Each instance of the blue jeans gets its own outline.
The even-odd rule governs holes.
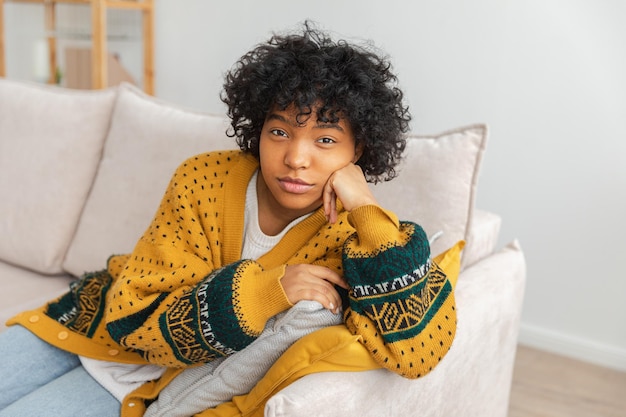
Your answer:
[[[102,417],[114,417],[120,415],[120,403],[85,371],[76,355],[61,350],[43,341],[22,326],[13,326],[0,333],[0,417],[39,417],[44,416],[67,417],[85,416]]]

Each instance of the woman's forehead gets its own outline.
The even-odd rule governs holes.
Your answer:
[[[344,123],[350,125],[350,123],[344,112],[338,109],[325,105],[319,101],[312,105],[304,105],[300,106],[293,102],[284,107],[275,104],[266,115],[266,120],[272,116],[278,114],[282,117],[298,125],[306,124],[310,119],[317,123]]]

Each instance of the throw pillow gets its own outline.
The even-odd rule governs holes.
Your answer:
[[[96,91],[72,90],[26,82],[0,79],[0,237],[0,259],[13,264],[43,273],[54,274],[62,272],[62,262],[75,231],[82,210],[97,170],[109,124],[115,93],[113,89]]]
[[[148,95],[130,84],[122,84],[119,89],[101,163],[77,230],[64,263],[64,268],[73,275],[80,276],[85,272],[103,269],[106,265],[107,257],[113,254],[130,253],[152,219],[173,172],[180,163],[190,156],[214,150],[237,148],[234,140],[224,135],[228,124],[225,117],[191,111],[171,104]]]
[[[442,235],[431,244],[431,252],[434,257],[459,240],[467,240],[468,228],[474,208],[479,169],[487,140],[487,129],[485,125],[473,125],[428,136],[413,135],[408,137],[405,158],[397,169],[399,174],[394,180],[377,184],[372,187],[374,193],[381,205],[395,212],[400,219],[413,221],[421,225],[430,237],[442,231]]]

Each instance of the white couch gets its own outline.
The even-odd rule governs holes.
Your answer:
[[[79,91],[0,78],[0,332],[7,318],[22,310],[38,306],[65,291],[69,282],[85,272],[104,268],[108,255],[129,252],[151,219],[174,168],[188,156],[215,149],[235,148],[234,141],[223,134],[228,124],[224,117],[191,111],[150,97],[129,85],[98,91]],[[382,205],[396,211],[400,217],[419,222],[431,236],[442,230],[443,234],[431,247],[434,256],[463,238],[466,242],[456,293],[459,320],[457,336],[450,352],[433,372],[415,381],[381,370],[352,373],[336,372],[307,375],[273,396],[264,407],[266,416],[482,416],[506,416],[526,274],[523,254],[516,241],[496,250],[501,217],[474,208],[479,169],[487,138],[485,125],[473,125],[431,136],[415,136],[409,140],[406,159],[396,180],[373,187]]]

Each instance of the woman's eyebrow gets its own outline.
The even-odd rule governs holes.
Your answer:
[[[283,116],[277,113],[269,113],[266,118],[266,120],[276,120],[281,121],[287,123],[287,119]]]
[[[315,128],[322,129],[335,129],[341,132],[345,132],[342,126],[337,123],[325,122],[317,122]]]
[[[345,131],[343,127],[339,123],[329,122],[322,122],[318,121],[314,127],[314,128],[321,129],[335,129],[341,132]],[[269,113],[266,118],[266,121],[275,120],[290,124],[294,126],[298,125],[287,119],[286,117],[279,113]]]

